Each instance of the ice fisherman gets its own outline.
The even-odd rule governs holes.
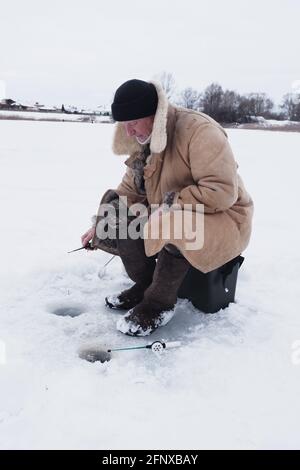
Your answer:
[[[108,190],[103,196],[94,225],[82,237],[83,247],[90,242],[93,247],[119,255],[133,285],[118,295],[105,297],[107,306],[128,311],[118,321],[117,328],[126,335],[145,336],[164,325],[172,318],[179,288],[191,265],[205,273],[217,268],[239,255],[249,243],[253,210],[253,203],[237,171],[237,166],[225,130],[207,114],[171,105],[159,83],[133,79],[124,83],[116,90],[111,109],[113,118],[116,122],[113,140],[113,150],[116,155],[127,155],[125,176],[117,188]],[[199,205],[203,207],[203,242],[201,247],[189,250],[190,236],[185,231],[180,239],[175,236],[176,227],[171,228],[170,235],[166,238],[159,229],[155,237],[123,238],[117,228],[115,239],[103,239],[97,227],[103,219],[102,205],[111,205],[115,210],[115,219],[111,226],[119,227],[120,206],[124,205],[124,195],[129,209],[127,224],[135,218],[129,210],[138,203],[148,208],[153,205],[160,207],[153,212],[146,212],[146,221],[142,233],[152,233],[150,229],[164,222],[168,225],[175,224],[175,215],[187,208],[195,214]]]

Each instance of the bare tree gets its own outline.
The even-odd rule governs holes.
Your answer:
[[[253,117],[261,116],[268,119],[269,118],[274,117],[274,113],[272,111],[274,104],[272,100],[264,93],[250,93],[250,94],[239,96],[238,113],[238,118],[239,122],[250,122]]]
[[[251,115],[251,110],[249,98],[244,95],[241,95],[239,98],[237,113],[238,116],[237,121],[240,122],[248,122],[249,119]]]
[[[166,94],[168,99],[170,100],[173,98],[175,91],[175,79],[172,73],[165,71],[155,77],[161,83],[162,87]]]
[[[270,112],[274,105],[274,103],[269,99],[265,93],[250,93],[248,96],[249,101],[250,113],[256,116],[262,116],[266,117],[267,113]]]
[[[196,90],[190,87],[187,87],[181,92],[180,97],[180,104],[184,107],[190,109],[199,110],[201,94]]]
[[[282,105],[281,103],[280,107],[283,111],[285,116],[288,120],[296,121],[300,121],[300,92],[298,97],[295,97],[295,94],[287,93],[289,94],[284,95]]]
[[[201,105],[203,112],[209,115],[218,121],[220,111],[222,104],[223,94],[223,90],[221,86],[217,83],[213,83],[207,87],[201,97]]]
[[[218,116],[219,120],[224,123],[232,123],[237,121],[238,116],[238,112],[239,102],[240,96],[234,91],[230,90],[226,90],[223,94]]]

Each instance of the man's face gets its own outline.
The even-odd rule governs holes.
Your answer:
[[[150,135],[152,131],[153,126],[154,116],[149,116],[151,117],[147,117],[135,120],[128,121],[124,121],[123,124],[125,128],[126,132],[129,137],[134,137],[141,143],[147,140],[147,139]]]

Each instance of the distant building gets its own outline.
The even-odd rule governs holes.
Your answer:
[[[0,105],[7,106],[11,106],[16,103],[14,100],[10,99],[3,99],[0,101]]]

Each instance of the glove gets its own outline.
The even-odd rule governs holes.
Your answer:
[[[116,192],[115,190],[110,189],[106,191],[102,197],[101,202],[100,200],[100,205],[103,204],[108,204],[115,200],[119,198],[119,196]],[[92,227],[96,227],[98,220],[97,215],[93,215],[91,219],[92,225]]]
[[[119,196],[116,192],[115,190],[109,189],[104,194],[100,202],[100,204],[107,204],[111,202],[115,199],[119,198]]]

